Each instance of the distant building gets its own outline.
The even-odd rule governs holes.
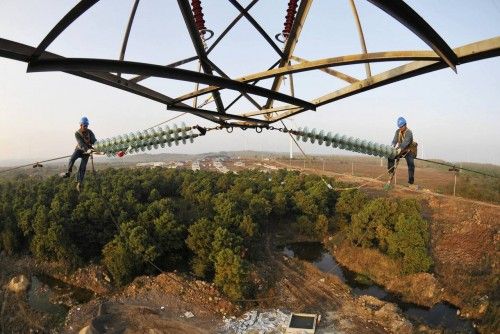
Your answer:
[[[262,166],[268,169],[274,170],[278,170],[278,167],[273,165],[262,164],[264,165]]]
[[[193,162],[191,167],[193,171],[198,171],[202,168],[200,168],[200,164],[199,161],[194,161],[196,162]]]
[[[159,167],[166,167],[167,165],[167,163],[163,162],[149,162],[147,163],[138,163],[137,162],[136,167],[152,167],[150,168]]]

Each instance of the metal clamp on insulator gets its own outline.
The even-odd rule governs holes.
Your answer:
[[[214,36],[214,32],[212,30],[208,29],[204,28],[206,29],[203,29],[199,30],[199,33],[201,37],[204,42],[209,40]],[[208,37],[206,36],[207,34],[208,36]]]
[[[279,42],[281,43],[285,43],[286,39],[284,35],[281,33],[279,33],[275,35],[275,39]]]
[[[194,126],[193,128],[197,129],[200,133],[201,137],[202,136],[206,135],[207,130],[204,128],[198,125]]]

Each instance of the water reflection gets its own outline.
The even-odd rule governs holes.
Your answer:
[[[60,321],[64,320],[71,305],[89,302],[93,295],[92,291],[72,286],[48,276],[43,275],[31,276],[31,285],[28,294],[28,303],[31,308],[37,311],[49,314],[53,316]]]
[[[424,324],[433,328],[443,328],[454,333],[476,333],[471,321],[466,320],[457,316],[457,309],[451,305],[444,303],[435,304],[431,309],[412,304],[401,301],[399,297],[384,290],[382,287],[375,284],[366,277],[352,272],[340,266],[328,251],[326,251],[320,242],[297,242],[286,245],[282,248],[282,252],[289,257],[295,257],[313,263],[317,268],[323,272],[338,276],[342,281],[351,287],[352,293],[356,296],[365,295],[369,295],[385,301],[397,304],[408,319],[416,324]]]
[[[30,289],[28,293],[28,303],[31,308],[37,311],[48,313],[55,316],[60,319],[65,317],[69,309],[67,306],[60,304],[55,304],[50,301],[53,296],[53,293],[49,286],[43,283],[39,280],[37,276],[32,276],[31,281],[31,285]]]

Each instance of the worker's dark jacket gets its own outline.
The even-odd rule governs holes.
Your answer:
[[[398,143],[402,153],[408,151],[412,153],[416,158],[417,154],[417,146],[418,144],[414,141],[413,140],[413,135],[411,130],[407,128],[405,132],[403,133],[398,129],[395,133],[392,143],[393,147],[394,146]]]
[[[75,137],[77,141],[77,145],[75,149],[77,150],[86,151],[91,148],[94,143],[96,142],[96,138],[93,132],[89,129],[82,131],[82,129],[79,129],[79,130],[75,132]]]

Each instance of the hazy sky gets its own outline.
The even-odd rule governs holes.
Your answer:
[[[500,57],[458,66],[458,75],[449,68],[365,92],[301,114],[286,122],[287,126],[294,128],[307,126],[389,144],[396,128],[395,121],[400,115],[405,117],[425,158],[439,158],[454,161],[473,161],[500,164]],[[18,159],[39,160],[71,154],[75,144],[73,134],[82,115],[88,116],[93,130],[100,139],[146,128],[178,114],[153,101],[97,83],[63,73],[26,73],[26,63],[0,58],[0,161]],[[175,0],[142,0],[138,9],[125,59],[163,64],[196,55]],[[69,57],[118,58],[124,32],[133,0],[101,0],[60,36],[47,50]],[[428,21],[452,48],[500,35],[500,0],[414,0],[406,2]],[[314,0],[294,55],[311,60],[360,53],[360,45],[348,0]],[[61,0],[0,0],[0,37],[35,46],[77,1]],[[232,78],[264,70],[277,60],[276,53],[246,20],[242,19],[210,55],[211,59]],[[369,52],[393,50],[429,50],[427,46],[402,25],[366,1],[356,0]],[[242,149],[288,151],[289,139],[285,134],[235,130],[232,134],[212,132],[191,144],[155,151],[192,153]],[[311,99],[348,85],[338,79],[318,71],[294,75],[296,97]],[[271,37],[282,30],[288,0],[262,0],[250,11]],[[206,25],[216,33],[209,46],[238,13],[227,0],[202,0]],[[142,83],[173,97],[192,91],[195,84],[162,79],[148,79]],[[307,153],[337,154],[346,152],[310,144],[301,144]],[[365,78],[363,65],[336,68],[358,78]],[[179,123],[209,125],[213,123],[187,115],[173,122]],[[376,74],[398,64],[372,64],[372,73]],[[236,106],[238,111],[251,111],[254,107],[242,99]],[[226,106],[237,92],[222,92]],[[182,68],[197,70],[197,63],[192,63]],[[290,86],[287,82],[281,91],[288,92]],[[270,88],[271,79],[261,83]],[[241,0],[242,6],[251,2]]]

